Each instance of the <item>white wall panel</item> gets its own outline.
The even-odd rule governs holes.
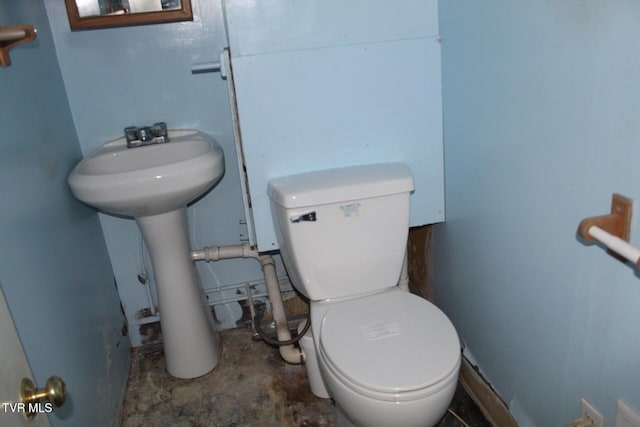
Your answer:
[[[229,28],[233,69],[241,130],[258,245],[260,250],[278,249],[266,191],[268,181],[274,178],[308,171],[360,164],[402,160],[412,168],[416,182],[416,190],[412,197],[411,225],[419,225],[443,221],[444,215],[440,51],[439,39],[435,35],[423,36],[436,31],[409,31],[404,34],[422,37],[361,43],[341,44],[324,33],[322,37],[337,46],[318,47],[314,37],[308,38],[309,48],[301,48],[303,41],[297,39],[287,46],[290,50],[244,56],[244,33],[236,36],[234,30],[246,27],[237,23],[239,12],[235,11],[236,26]],[[381,33],[386,37],[393,38],[402,36],[400,29],[411,29],[413,24],[408,15],[399,14],[391,27],[397,32]],[[355,28],[366,27],[367,17],[349,10]],[[372,12],[370,24],[376,23],[383,13],[380,4]],[[233,40],[239,40],[243,55],[237,56]],[[424,5],[415,9],[416,14],[428,12]],[[341,31],[341,24],[331,34],[336,38]],[[248,21],[253,22],[259,18],[248,13]],[[392,15],[396,12],[395,5],[387,7]],[[282,19],[290,19],[292,14],[281,14]],[[258,46],[253,52],[261,51],[268,46]],[[274,25],[273,29],[284,28],[287,24]],[[340,15],[339,24],[348,19]],[[420,18],[427,23],[428,14]],[[321,18],[330,19],[325,11]],[[403,28],[401,21],[410,23]]]

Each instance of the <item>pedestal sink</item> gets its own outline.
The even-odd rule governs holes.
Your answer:
[[[224,172],[224,157],[222,149],[207,134],[194,130],[169,130],[169,142],[127,148],[125,137],[104,143],[77,164],[69,176],[68,182],[75,197],[85,203],[108,213],[134,217],[142,233],[153,263],[156,280],[167,371],[177,378],[193,378],[203,375],[215,367],[220,357],[221,347],[219,335],[214,329],[212,316],[205,299],[199,279],[191,258],[191,250],[187,232],[186,205],[204,193],[220,180]]]

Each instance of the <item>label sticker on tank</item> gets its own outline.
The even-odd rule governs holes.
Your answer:
[[[401,332],[396,322],[379,321],[377,322],[362,326],[362,331],[367,341],[372,341],[391,337],[401,335]]]
[[[352,203],[354,204],[349,204],[343,205],[339,207],[341,211],[343,216],[346,218],[351,217],[360,216],[360,212],[361,204],[359,203]]]

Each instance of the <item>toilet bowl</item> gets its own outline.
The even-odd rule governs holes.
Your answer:
[[[333,398],[336,405],[338,426],[384,427],[395,425],[406,427],[435,425],[446,411],[455,391],[461,356],[457,333],[446,315],[431,303],[396,286],[400,276],[408,235],[410,194],[414,189],[412,174],[406,165],[398,162],[324,170],[274,179],[269,183],[268,190],[274,223],[282,257],[294,287],[310,300],[311,329],[315,351],[305,355],[317,364],[322,380],[314,383]]]
[[[341,426],[354,426],[380,427],[400,424],[407,427],[435,425],[446,411],[455,391],[460,363],[460,345],[455,329],[447,317],[434,305],[419,297],[395,287],[375,294],[339,302],[311,302],[312,329],[323,379],[340,412]]]

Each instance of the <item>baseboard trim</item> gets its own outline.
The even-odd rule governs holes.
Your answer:
[[[467,392],[482,412],[487,420],[495,427],[518,427],[517,423],[502,400],[485,380],[465,357],[462,357],[462,362],[459,377],[460,381]]]

